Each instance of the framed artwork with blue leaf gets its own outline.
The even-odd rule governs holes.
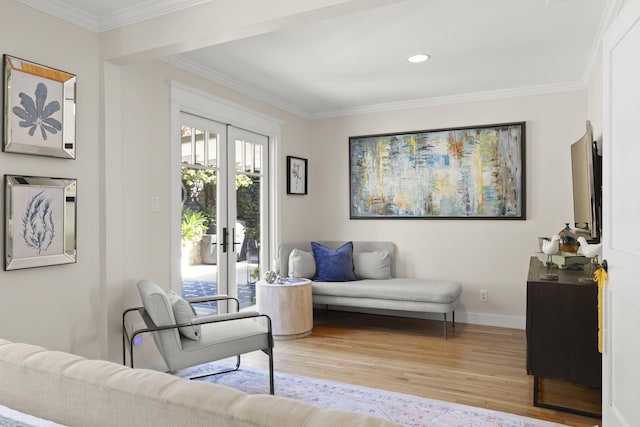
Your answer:
[[[3,94],[4,141],[2,150],[7,152],[75,159],[76,153],[76,75],[4,54],[3,59],[4,89]]]
[[[72,263],[76,263],[76,215],[77,179],[10,175],[5,175],[5,234],[4,249],[5,257],[4,270],[12,270]]]

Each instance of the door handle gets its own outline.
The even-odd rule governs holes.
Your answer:
[[[240,242],[236,242],[235,239],[235,228],[232,228],[232,245],[232,250],[235,251],[235,249],[236,245],[240,245],[242,243]]]
[[[226,227],[224,229],[223,227],[222,238],[222,249],[223,253],[226,253],[227,252],[228,242],[228,231]]]

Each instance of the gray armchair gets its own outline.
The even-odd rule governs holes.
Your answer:
[[[235,368],[200,376],[195,378],[238,370],[240,366],[240,354],[261,350],[269,356],[270,393],[274,395],[273,364],[273,339],[270,318],[257,312],[238,312],[238,303],[237,299],[221,295],[186,300],[190,303],[230,300],[236,301],[236,312],[225,314],[197,317],[189,323],[178,324],[175,319],[173,309],[166,292],[155,283],[149,280],[140,280],[137,284],[143,306],[127,309],[123,314],[123,364],[126,364],[126,345],[128,341],[131,368],[133,365],[133,346],[136,336],[150,331],[160,353],[171,372],[193,366],[234,356],[237,358]],[[135,311],[139,312],[147,328],[128,331],[125,323],[127,315]],[[198,341],[186,338],[179,333],[179,328],[197,326],[201,328]]]

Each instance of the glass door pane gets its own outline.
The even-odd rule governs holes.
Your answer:
[[[265,175],[268,144],[268,137],[240,129],[230,128],[229,134],[235,148],[234,162],[235,182],[235,210],[236,218],[235,239],[237,255],[236,264],[236,279],[237,293],[242,307],[250,306],[255,304],[255,284],[261,276],[261,271],[266,271],[262,261],[266,259],[261,253],[268,248],[265,234],[267,217],[265,209],[267,205],[266,198],[269,193],[263,190],[267,187],[268,180]]]
[[[226,174],[217,161],[220,157],[221,146],[226,143],[226,126],[222,124],[183,113],[181,132],[181,186],[182,190],[181,223],[181,251],[182,295],[187,298],[228,293],[221,276],[225,273],[224,259],[220,253],[218,212],[224,208],[224,190],[219,187],[218,182],[221,173]],[[214,314],[218,312],[217,303],[199,304],[197,309],[202,314]]]

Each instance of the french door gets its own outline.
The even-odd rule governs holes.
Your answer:
[[[181,262],[182,292],[185,297],[193,297],[216,294],[225,294],[238,297],[242,308],[253,305],[255,301],[255,283],[260,275],[261,261],[266,260],[262,253],[268,246],[268,158],[268,137],[228,125],[181,112],[181,242],[182,258]]]

